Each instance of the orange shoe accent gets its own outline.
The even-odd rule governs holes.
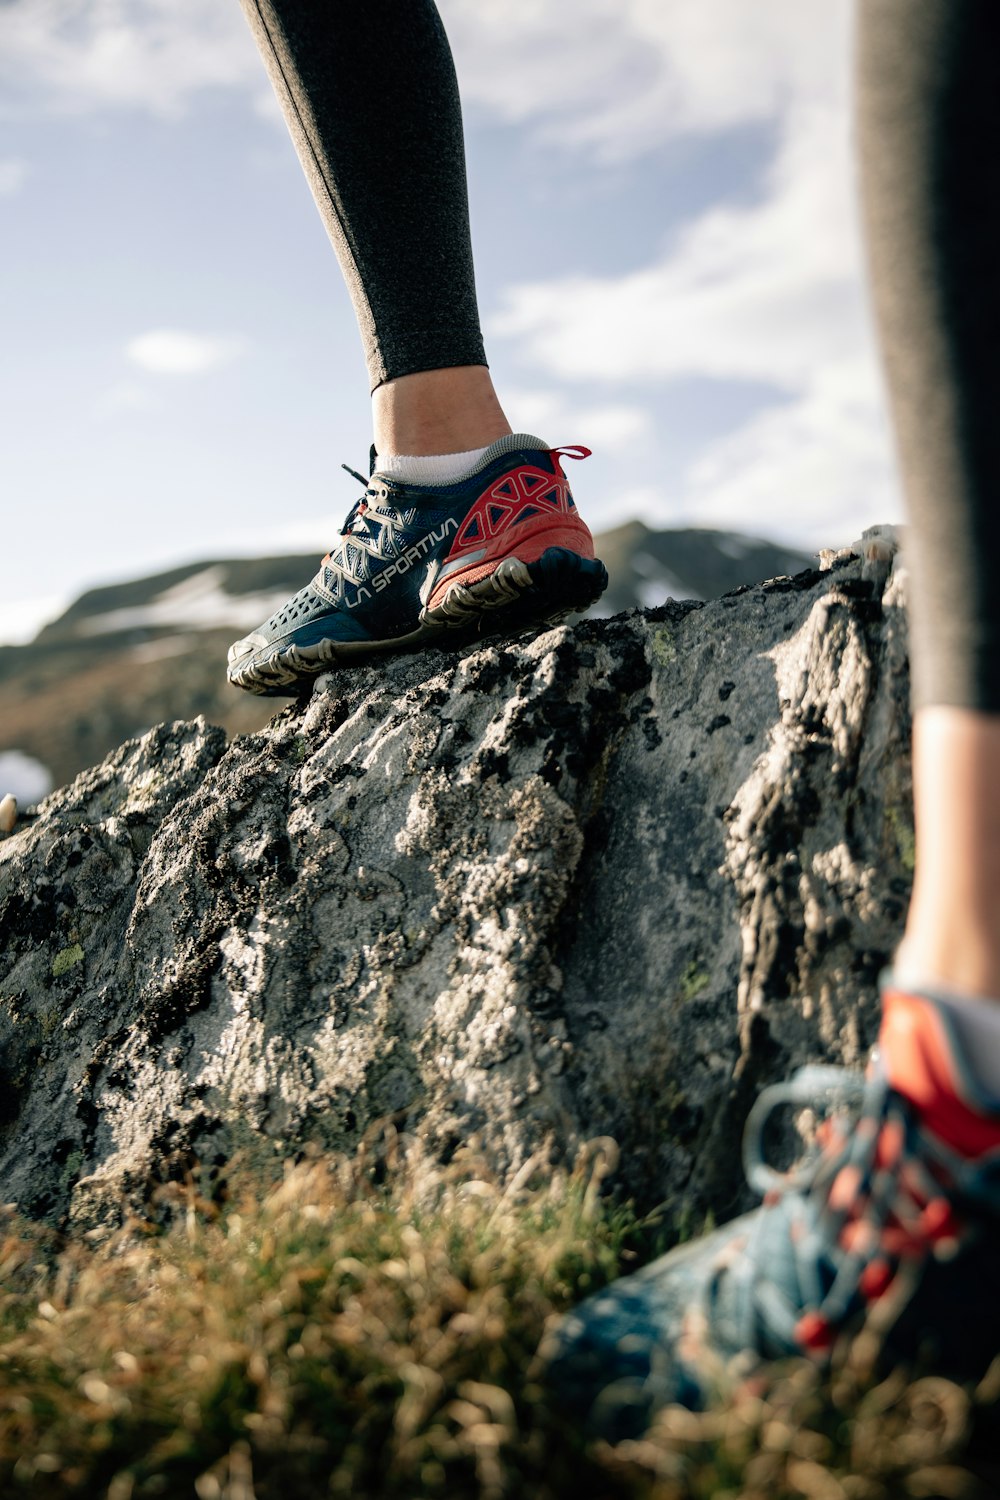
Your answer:
[[[526,563],[537,561],[548,547],[563,547],[588,560],[595,556],[591,532],[577,513],[568,484],[557,462],[557,473],[550,473],[534,465],[523,464],[502,475],[480,497],[462,523],[454,543],[442,565],[443,575],[435,586],[426,604],[429,610],[438,606],[455,583],[468,585],[490,575],[502,561],[513,556]],[[464,555],[469,564],[458,567]]]
[[[869,1302],[875,1301],[887,1291],[894,1278],[895,1272],[890,1261],[883,1258],[876,1258],[869,1262],[859,1277],[859,1289]]]
[[[830,1349],[835,1341],[836,1333],[826,1318],[817,1311],[807,1311],[799,1318],[794,1330],[796,1339],[805,1351],[818,1354],[824,1353]]]
[[[563,521],[536,528],[522,527],[519,535],[508,537],[489,549],[489,558],[479,560],[465,568],[450,573],[437,584],[430,596],[427,608],[432,609],[442,602],[451,587],[457,583],[468,585],[492,574],[501,561],[509,557],[515,557],[526,563],[537,561],[549,547],[564,547],[583,557],[592,559],[594,555],[592,536],[584,523],[579,522],[574,526]]]
[[[846,1212],[857,1199],[862,1179],[862,1173],[860,1167],[853,1165],[846,1165],[840,1169],[830,1189],[829,1198],[829,1207],[836,1212]]]
[[[977,1110],[961,1097],[961,1083],[952,1065],[952,1045],[938,1011],[928,1001],[896,991],[887,991],[883,997],[883,1017],[880,1035],[880,1049],[889,1084],[917,1107],[926,1125],[946,1143],[969,1159],[1000,1148],[1000,1121]]]

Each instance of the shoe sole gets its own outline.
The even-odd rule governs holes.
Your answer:
[[[268,656],[245,664],[229,663],[229,682],[259,696],[296,696],[304,682],[343,665],[351,665],[376,656],[410,652],[451,637],[456,642],[467,636],[515,632],[532,627],[562,623],[570,614],[586,612],[608,587],[608,571],[599,559],[587,558],[562,547],[549,547],[534,561],[526,562],[515,556],[502,560],[491,574],[473,583],[454,582],[437,607],[422,610],[418,629],[401,637],[377,641],[321,641],[312,646],[277,645]]]

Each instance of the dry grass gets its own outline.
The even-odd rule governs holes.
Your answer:
[[[517,1500],[699,1500],[871,1500],[998,1493],[975,1483],[966,1456],[988,1446],[999,1391],[988,1383],[972,1394],[940,1380],[870,1382],[859,1345],[832,1381],[821,1382],[803,1366],[776,1373],[705,1415],[668,1410],[643,1442],[590,1447],[552,1411],[531,1364],[545,1321],[615,1275],[623,1259],[649,1248],[650,1230],[600,1197],[607,1156],[599,1148],[570,1176],[530,1170],[504,1190],[468,1157],[447,1169],[435,1168],[390,1138],[389,1150],[296,1166],[266,1191],[247,1179],[221,1211],[190,1186],[177,1190],[172,1227],[163,1233],[139,1224],[97,1248],[80,1241],[58,1249],[9,1215],[0,1231],[0,1493],[5,1497],[190,1497],[194,1500],[308,1500],[321,1496]]]

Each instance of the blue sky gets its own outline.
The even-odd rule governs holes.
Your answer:
[[[576,496],[595,530],[639,515],[654,525],[721,525],[812,547],[850,542],[864,526],[900,515],[863,286],[851,167],[848,0],[813,7],[786,0],[440,0],[463,88],[480,301],[494,379],[513,425],[556,443],[586,442],[595,457],[573,470]],[[206,556],[324,548],[356,495],[339,463],[365,468],[370,435],[366,378],[350,303],[235,0],[0,0],[0,485],[6,534],[0,641],[22,638],[86,586]]]

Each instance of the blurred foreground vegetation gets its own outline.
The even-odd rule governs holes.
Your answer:
[[[504,1189],[469,1155],[447,1168],[434,1167],[390,1134],[352,1159],[316,1160],[291,1167],[270,1187],[237,1172],[214,1202],[191,1183],[170,1188],[156,1207],[163,1224],[133,1222],[109,1240],[62,1242],[6,1213],[0,1224],[0,1496],[225,1500],[310,1500],[323,1496],[410,1500],[426,1497],[538,1500],[884,1500],[1000,1494],[1000,1367],[972,1392],[936,1378],[871,1380],[861,1339],[825,1381],[803,1365],[772,1371],[705,1415],[669,1409],[644,1441],[608,1448],[567,1425],[548,1402],[532,1361],[545,1321],[658,1249],[656,1228],[600,1194],[610,1147],[599,1142],[570,1176],[530,1166]]]

